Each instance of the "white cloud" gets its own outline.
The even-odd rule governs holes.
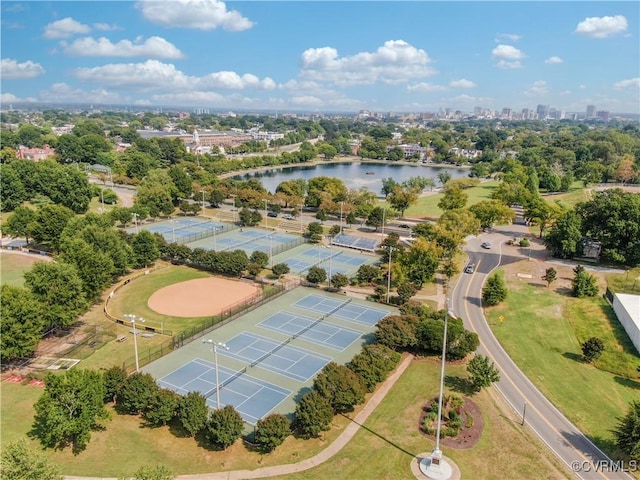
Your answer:
[[[532,86],[523,92],[524,95],[532,97],[537,96],[543,96],[549,93],[550,89],[545,80],[539,80],[534,82]]]
[[[463,88],[467,89],[469,88],[473,88],[477,85],[475,83],[469,80],[465,79],[460,79],[458,80],[454,80],[449,83],[449,86],[453,88]]]
[[[90,32],[91,28],[87,25],[82,24],[74,20],[70,17],[65,18],[51,23],[45,26],[44,35],[45,38],[52,39],[68,38],[77,34],[85,34]]]
[[[626,31],[628,25],[625,17],[621,15],[617,15],[615,16],[593,17],[588,17],[577,25],[575,32],[576,33],[596,38],[604,38],[618,34]]]
[[[215,72],[201,77],[189,76],[177,69],[174,65],[161,62],[157,60],[148,60],[143,63],[131,63],[111,64],[90,68],[79,68],[75,70],[75,76],[81,80],[96,83],[112,88],[130,88],[142,91],[179,92],[216,90],[217,89],[239,89],[250,88],[266,90],[274,89],[276,85],[274,81],[268,77],[261,79],[252,74],[239,75],[234,72]]]
[[[622,89],[632,87],[636,88],[640,88],[640,77],[635,77],[635,78],[623,80],[615,83],[614,86],[617,89]]]
[[[425,93],[441,91],[446,90],[447,87],[443,86],[424,82],[420,82],[412,85],[407,85],[407,91],[412,92]]]
[[[516,34],[502,33],[498,33],[495,39],[495,42],[498,43],[507,40],[514,42],[515,42],[521,39],[523,37],[520,35]]]
[[[390,84],[396,84],[413,79],[426,77],[434,74],[435,70],[428,66],[430,60],[426,52],[413,46],[402,40],[391,40],[386,42],[374,52],[361,52],[349,57],[339,57],[338,51],[333,47],[311,48],[303,52],[301,77],[322,82],[330,82],[340,86],[349,86],[369,84],[380,82]]]
[[[105,23],[94,23],[93,25],[94,29],[101,31],[106,31],[121,30],[122,28],[117,26],[116,24],[112,25]]]
[[[40,91],[39,100],[43,102],[62,103],[93,103],[100,104],[117,103],[129,101],[130,99],[121,97],[119,94],[111,92],[101,88],[89,91],[84,90],[70,86],[64,83],[55,83],[47,90]]]
[[[522,68],[522,65],[520,61],[511,61],[501,60],[496,63],[496,67],[503,69],[517,69]]]
[[[500,44],[492,50],[492,57],[496,59],[501,59],[513,61],[514,60],[521,60],[527,56],[520,50],[510,45]]]
[[[122,40],[114,44],[109,39],[102,37],[97,40],[91,37],[86,37],[77,39],[71,44],[66,46],[64,50],[67,54],[79,56],[114,57],[139,57],[162,58],[181,58],[184,56],[180,50],[172,44],[161,37],[154,36],[145,40],[138,38],[133,42],[129,40]]]
[[[136,6],[149,21],[169,27],[188,28],[204,30],[212,30],[218,28],[230,31],[240,31],[250,29],[255,24],[235,10],[227,10],[225,3],[217,0],[174,0],[170,2],[145,0],[137,2]]]
[[[492,50],[492,58],[497,60],[496,67],[503,69],[515,69],[522,68],[521,59],[526,58],[526,55],[520,50],[510,45],[500,44]]]
[[[484,104],[485,105],[493,103],[493,99],[489,97],[478,97],[462,94],[457,96],[446,99],[444,99],[444,103],[448,103],[454,105],[480,105]]]
[[[31,103],[39,101],[33,97],[28,97],[22,98],[18,97],[13,94],[9,93],[2,93],[0,96],[0,103],[8,104],[9,103],[27,102]]]
[[[545,64],[559,64],[564,63],[563,59],[557,56],[551,56],[545,60]]]
[[[5,58],[0,61],[0,76],[4,79],[25,79],[37,77],[45,73],[45,69],[38,63],[30,61],[19,63],[15,59]]]
[[[587,87],[587,86],[582,84],[582,85],[579,86],[579,89],[586,89]]]

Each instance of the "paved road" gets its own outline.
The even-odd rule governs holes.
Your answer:
[[[497,389],[520,416],[524,415],[526,423],[557,456],[580,478],[586,480],[605,480],[632,479],[628,474],[615,470],[616,465],[584,435],[561,413],[545,397],[527,378],[506,353],[493,334],[484,316],[480,301],[482,286],[489,273],[499,265],[503,257],[501,243],[514,236],[512,231],[507,235],[496,233],[471,239],[467,242],[467,252],[471,262],[476,263],[476,271],[472,274],[463,274],[452,292],[450,307],[455,314],[462,317],[466,327],[477,333],[480,339],[479,353],[489,356],[500,370],[501,379],[496,385]],[[490,240],[493,246],[491,250],[483,250],[480,246],[480,242]]]

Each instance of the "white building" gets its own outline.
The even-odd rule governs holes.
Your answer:
[[[629,336],[637,351],[640,352],[640,295],[622,294],[614,294],[612,305],[618,319]]]

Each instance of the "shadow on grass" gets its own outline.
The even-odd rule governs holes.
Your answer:
[[[417,454],[412,453],[395,443],[383,436],[372,430],[368,427],[355,421],[354,419],[343,414],[340,414],[345,418],[356,424],[361,428],[374,435],[390,445],[400,451],[413,458],[417,456]]]
[[[640,390],[640,381],[638,381],[628,378],[622,377],[617,375],[613,378],[617,383],[625,387],[633,389]]]
[[[574,352],[564,352],[562,355],[566,358],[573,360],[579,363],[584,363],[583,356]]]
[[[447,387],[458,393],[460,393],[466,396],[471,396],[476,393],[470,381],[466,378],[458,377],[459,376],[445,375],[444,382]]]

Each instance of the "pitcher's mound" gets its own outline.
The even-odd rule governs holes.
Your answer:
[[[215,315],[230,307],[240,303],[244,300],[248,301],[259,292],[259,288],[253,285],[242,282],[215,277],[190,280],[165,287],[153,293],[148,301],[148,306],[153,310],[164,315],[176,317],[197,317]]]

